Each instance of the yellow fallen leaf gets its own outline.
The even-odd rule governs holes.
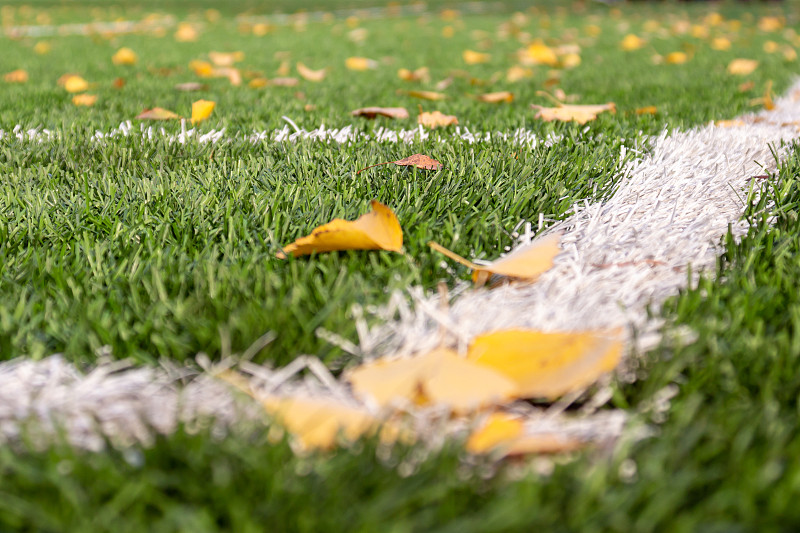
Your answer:
[[[363,57],[348,57],[345,62],[346,69],[357,71],[363,71],[367,70],[374,69],[379,65],[375,60]]]
[[[731,41],[724,37],[717,37],[711,40],[711,48],[718,51],[722,51],[729,50],[731,46]]]
[[[620,332],[585,331],[581,332],[560,332],[550,333],[532,330],[513,329],[494,332],[476,337],[468,349],[467,359],[493,368],[517,384],[519,397],[554,399],[567,393],[583,389],[616,367],[621,357],[623,346]]]
[[[495,92],[478,95],[477,99],[482,102],[493,103],[498,103],[505,102],[509,103],[513,101],[514,97],[513,93],[506,91],[498,91],[500,92]]]
[[[580,124],[584,124],[589,121],[596,119],[598,114],[607,111],[612,113],[616,113],[616,106],[612,101],[606,104],[592,105],[563,105],[553,108],[548,108],[532,104],[531,108],[537,110],[536,118],[546,121],[574,121]]]
[[[301,77],[302,77],[308,81],[315,82],[320,82],[326,77],[327,73],[327,69],[325,68],[317,70],[310,69],[303,62],[299,62],[296,64],[296,68]]]
[[[314,449],[330,449],[335,446],[339,435],[352,442],[365,434],[378,429],[378,420],[365,410],[357,407],[345,404],[330,398],[298,396],[272,396],[263,400],[262,404],[267,412],[272,416],[293,435],[294,435],[305,448]]]
[[[72,101],[74,105],[79,106],[92,106],[95,104],[98,97],[97,95],[84,93],[73,96]]]
[[[646,106],[639,108],[635,109],[635,114],[639,115],[652,114],[656,114],[657,112],[657,107],[655,106]]]
[[[728,74],[739,75],[747,75],[753,72],[758,67],[759,63],[757,60],[738,58],[740,59],[735,59],[730,62],[727,68]]]
[[[780,48],[780,46],[777,42],[773,41],[769,40],[771,41],[767,41],[763,44],[763,48],[764,52],[769,53],[773,53],[777,52]]]
[[[46,41],[40,41],[35,44],[33,48],[34,52],[40,55],[46,54],[50,52],[52,47],[50,43]]]
[[[136,119],[143,120],[163,120],[180,119],[181,117],[175,113],[171,111],[159,107],[155,107],[150,109],[146,109],[138,115],[137,115]]]
[[[472,432],[466,444],[467,451],[474,454],[482,454],[501,451],[502,456],[513,456],[538,453],[559,453],[576,450],[584,446],[583,441],[564,435],[548,433],[525,435],[523,422],[518,417],[502,412],[491,414],[483,425]]]
[[[68,93],[73,93],[83,92],[89,89],[89,84],[86,80],[79,76],[73,75],[66,79],[64,83],[64,87]]]
[[[789,62],[793,62],[797,60],[798,56],[797,52],[791,47],[787,46],[782,49],[782,54],[785,61]]]
[[[395,119],[405,119],[409,118],[409,113],[405,108],[399,107],[366,107],[357,109],[351,112],[351,116],[361,116],[372,120],[378,116]]]
[[[553,260],[561,251],[560,246],[561,233],[555,233],[535,240],[528,245],[520,246],[505,256],[488,264],[480,265],[470,262],[438,244],[430,241],[429,246],[439,252],[473,270],[473,282],[481,286],[493,275],[519,280],[534,281],[544,272],[552,268]]]
[[[379,406],[385,407],[399,400],[422,404],[445,405],[455,412],[465,412],[506,401],[514,396],[516,388],[513,382],[494,370],[459,357],[453,350],[441,348],[424,354],[404,359],[385,358],[363,364],[349,372],[347,378],[351,383],[356,394],[369,399]]]
[[[568,53],[561,57],[559,64],[561,68],[570,69],[577,67],[581,64],[581,56],[577,53]]]
[[[665,62],[668,64],[682,64],[687,62],[689,58],[685,52],[676,51],[678,52],[672,52],[668,54],[665,58]]]
[[[631,51],[641,49],[646,43],[646,41],[634,34],[627,34],[620,44],[621,48],[626,51]]]
[[[515,65],[510,67],[506,73],[506,81],[513,83],[533,76],[533,72],[531,69],[519,66],[520,65]]]
[[[253,79],[248,82],[248,87],[255,89],[263,88],[269,86],[269,80],[266,78],[258,77]]]
[[[237,86],[241,85],[242,79],[240,71],[236,68],[232,67],[216,67],[213,71],[213,77],[223,77],[227,78],[232,85]]]
[[[29,77],[28,72],[22,69],[19,69],[6,73],[3,78],[5,82],[12,83],[24,83],[28,81]]]
[[[126,47],[121,47],[112,57],[112,63],[116,65],[133,65],[137,62],[138,58],[137,54],[131,49]]]
[[[210,61],[216,66],[223,67],[230,67],[244,59],[244,53],[240,51],[230,52],[220,52],[212,51],[208,53]]]
[[[204,84],[197,82],[188,82],[184,83],[175,84],[174,89],[179,91],[188,92],[206,90],[208,87]]]
[[[526,64],[541,65],[556,66],[558,62],[558,58],[555,51],[540,41],[536,41],[528,47],[522,57]]]
[[[484,63],[488,62],[491,58],[490,54],[484,53],[479,52],[471,50],[463,50],[462,57],[464,62],[470,65]]]
[[[174,36],[175,41],[180,42],[192,42],[198,40],[199,33],[197,29],[191,24],[185,22],[181,22],[178,26]]]
[[[195,124],[207,119],[215,108],[216,102],[201,99],[192,103],[191,123]]]
[[[380,202],[374,200],[370,203],[373,210],[354,221],[347,221],[340,219],[336,219],[313,230],[311,234],[297,240],[284,248],[277,254],[278,258],[285,259],[288,253],[296,257],[313,253],[346,250],[376,250],[401,251],[403,242],[402,229],[396,216],[392,210]]]
[[[213,76],[215,70],[213,66],[210,62],[199,60],[192,60],[189,64],[189,69],[193,71],[197,75],[201,77],[209,77]]]
[[[754,106],[763,105],[766,110],[775,110],[775,105],[772,96],[772,80],[768,80],[765,86],[765,91],[763,96],[759,98],[752,99],[749,101],[749,105]]]
[[[709,37],[709,30],[706,26],[702,25],[693,25],[690,32],[692,36],[698,39],[705,39]]]
[[[404,68],[399,69],[397,74],[399,78],[405,81],[419,81],[426,82],[430,81],[430,75],[428,67],[421,67],[412,71],[408,69]]]
[[[491,414],[483,425],[472,432],[466,444],[466,448],[470,453],[481,454],[490,452],[501,446],[505,445],[519,437],[522,433],[524,428],[522,422],[518,417],[514,417],[505,413],[498,412]]]
[[[401,90],[397,92],[400,94],[405,94],[411,97],[422,99],[435,101],[439,100],[443,100],[447,98],[445,94],[437,92],[431,91],[419,91],[415,90],[403,91]]]
[[[446,115],[438,111],[434,111],[432,112],[421,112],[417,120],[418,123],[426,127],[433,129],[440,127],[444,127],[452,125],[457,125],[458,121],[457,117],[450,115]]]
[[[757,25],[759,30],[766,32],[772,32],[777,31],[783,28],[784,24],[783,20],[781,18],[774,16],[763,16],[759,21]]]

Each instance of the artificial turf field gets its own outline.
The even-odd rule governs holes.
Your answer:
[[[207,5],[54,5],[33,1],[28,7],[6,6],[0,12],[3,27],[144,18],[153,12],[174,17],[165,32],[4,38],[4,70],[26,69],[27,83],[0,83],[0,130],[40,128],[57,133],[50,139],[6,137],[0,142],[0,350],[3,359],[59,353],[79,365],[92,365],[100,350],[144,364],[242,352],[267,331],[277,336],[255,359],[281,366],[302,354],[314,354],[338,370],[354,359],[315,333],[320,327],[355,342],[352,304],[380,305],[393,290],[467,279],[467,269],[445,270],[426,242],[437,239],[465,257],[494,258],[513,242],[511,231],[540,212],[550,221],[562,219],[577,200],[598,201],[614,187],[623,164],[652,136],[750,112],[768,84],[780,95],[798,70],[796,5],[577,4],[493,5],[489,13],[451,12],[444,3],[430,3],[423,13],[370,19],[352,14],[285,24],[254,4],[233,2],[210,14]],[[490,459],[468,459],[457,442],[435,452],[395,448],[387,458],[369,441],[332,453],[296,458],[286,442],[270,442],[266,429],[245,428],[229,438],[184,432],[161,438],[152,446],[95,454],[57,445],[41,450],[26,442],[0,449],[0,530],[234,530],[493,531],[516,530],[792,530],[800,518],[795,501],[800,492],[798,279],[798,174],[800,162],[793,150],[751,209],[753,230],[740,244],[729,241],[716,273],[667,303],[664,345],[642,357],[641,380],[615,384],[611,406],[628,410],[653,436],[634,442],[624,438],[615,449],[497,464]],[[405,254],[348,252],[282,261],[274,257],[280,247],[335,217],[355,219],[374,197],[393,207],[404,229]],[[525,145],[498,138],[470,143],[446,128],[410,145],[362,139],[344,145],[308,140],[293,142],[251,141],[250,134],[286,127],[285,115],[303,130],[346,127],[373,136],[378,128],[413,130],[416,105],[452,114],[471,132],[527,130],[558,142]],[[110,132],[148,107],[161,106],[185,115],[198,97],[218,104],[199,132],[226,129],[221,140],[213,144],[168,142],[182,130],[178,122],[157,124],[166,134],[93,139],[95,131]],[[560,89],[584,103],[615,102],[618,110],[584,126],[536,121],[528,104],[550,105],[538,91]],[[532,66],[530,76],[513,83],[506,78],[518,51],[539,38],[551,48],[578,44],[579,66]],[[208,88],[192,94],[174,90],[176,83],[199,80],[188,65],[213,51],[243,51],[241,87],[223,78],[199,79]],[[423,152],[446,164],[435,173],[390,166],[354,175],[362,167]],[[81,74],[99,97],[92,107],[78,107],[56,80],[67,71]],[[411,120],[367,122],[349,115],[352,109],[369,105],[402,106],[412,111]],[[285,61],[298,86],[250,88],[249,78],[274,78]],[[447,101],[417,100],[396,90],[430,89],[451,76]],[[296,62],[331,70],[319,84],[300,79],[294,68]],[[733,77],[725,68],[735,57],[760,60],[753,74]],[[666,414],[652,410],[653,397],[674,383],[679,389]],[[179,20],[201,28],[196,42],[176,42],[172,35]],[[514,93],[513,103],[479,103],[473,96],[503,89]],[[430,82],[403,82],[397,69],[429,67]],[[123,45],[139,54],[136,65],[113,65],[110,57]],[[344,60],[357,56],[376,60],[375,69],[348,71]],[[631,32],[648,41],[640,50],[624,51],[619,43]],[[680,325],[696,331],[693,343],[669,342]],[[491,54],[485,63],[466,64],[461,54],[467,49]],[[339,9],[338,2],[311,2],[309,11]],[[686,63],[667,63],[672,52],[686,53]],[[719,36],[731,41],[727,51],[711,47]],[[33,50],[42,41],[51,46],[45,55]],[[274,10],[294,10],[297,4],[271,6]],[[656,114],[635,112],[655,105]]]

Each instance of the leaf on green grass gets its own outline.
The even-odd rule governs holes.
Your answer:
[[[348,250],[383,250],[399,252],[402,248],[403,240],[402,229],[394,212],[390,208],[379,202],[374,200],[370,203],[373,210],[354,221],[347,221],[340,219],[336,219],[313,230],[311,234],[301,238],[281,250],[276,256],[283,260],[290,254],[296,257],[313,253]]]
[[[363,168],[357,171],[356,175],[367,169],[392,163],[399,166],[409,166],[427,170],[438,170],[443,168],[443,164],[423,154],[415,154],[399,160],[380,163]]]

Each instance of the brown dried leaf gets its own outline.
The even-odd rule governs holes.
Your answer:
[[[189,82],[185,83],[181,83],[174,86],[174,89],[181,91],[188,92],[205,90],[209,87],[207,85],[197,82]]]
[[[357,171],[356,175],[367,169],[391,163],[400,166],[411,166],[422,169],[429,170],[439,170],[444,166],[439,162],[423,154],[414,154],[400,160],[380,163],[363,168]]]
[[[357,109],[351,112],[351,116],[361,116],[372,120],[378,116],[395,119],[405,119],[409,118],[409,113],[405,108],[399,107],[366,107]]]

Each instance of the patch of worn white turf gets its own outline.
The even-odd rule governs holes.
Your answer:
[[[401,316],[369,331],[360,323],[361,347],[351,349],[371,355],[422,350],[440,344],[443,330],[453,345],[465,344],[473,335],[493,329],[520,326],[556,330],[617,326],[650,334],[651,341],[658,336],[659,321],[647,318],[646,306],[658,307],[664,299],[688,284],[687,265],[697,272],[715,265],[721,238],[730,226],[738,237],[748,230],[742,219],[744,197],[753,177],[777,168],[771,145],[780,159],[786,150],[779,143],[796,138],[800,121],[799,84],[770,111],[743,117],[740,124],[728,128],[711,125],[653,139],[650,154],[628,166],[616,192],[603,203],[575,205],[575,214],[546,231],[563,231],[563,253],[535,285],[510,285],[489,291],[463,288],[445,311],[436,297],[413,289],[416,305],[412,308],[393,297],[394,307],[382,310],[388,314],[399,309]],[[35,436],[63,432],[72,444],[96,450],[107,438],[116,443],[148,443],[155,432],[170,433],[182,422],[190,427],[212,415],[221,429],[239,420],[260,416],[257,402],[238,405],[235,394],[209,372],[190,372],[184,368],[120,368],[121,363],[106,363],[84,374],[57,356],[40,361],[20,359],[0,364],[0,438],[17,439],[24,430]],[[609,442],[621,435],[627,414],[616,410],[596,410],[609,399],[608,389],[601,388],[576,415],[563,413],[572,398],[567,398],[544,410],[523,403],[513,408],[525,414],[528,434],[560,434],[587,441]],[[307,394],[325,394],[358,404],[344,384],[333,379],[319,364],[309,367],[316,378],[293,379],[295,372],[313,358],[276,371],[244,362],[241,366],[255,395],[302,389]],[[455,426],[434,411],[413,414],[415,425],[430,442],[468,428]],[[675,390],[665,390],[654,399],[652,409],[663,412]]]

